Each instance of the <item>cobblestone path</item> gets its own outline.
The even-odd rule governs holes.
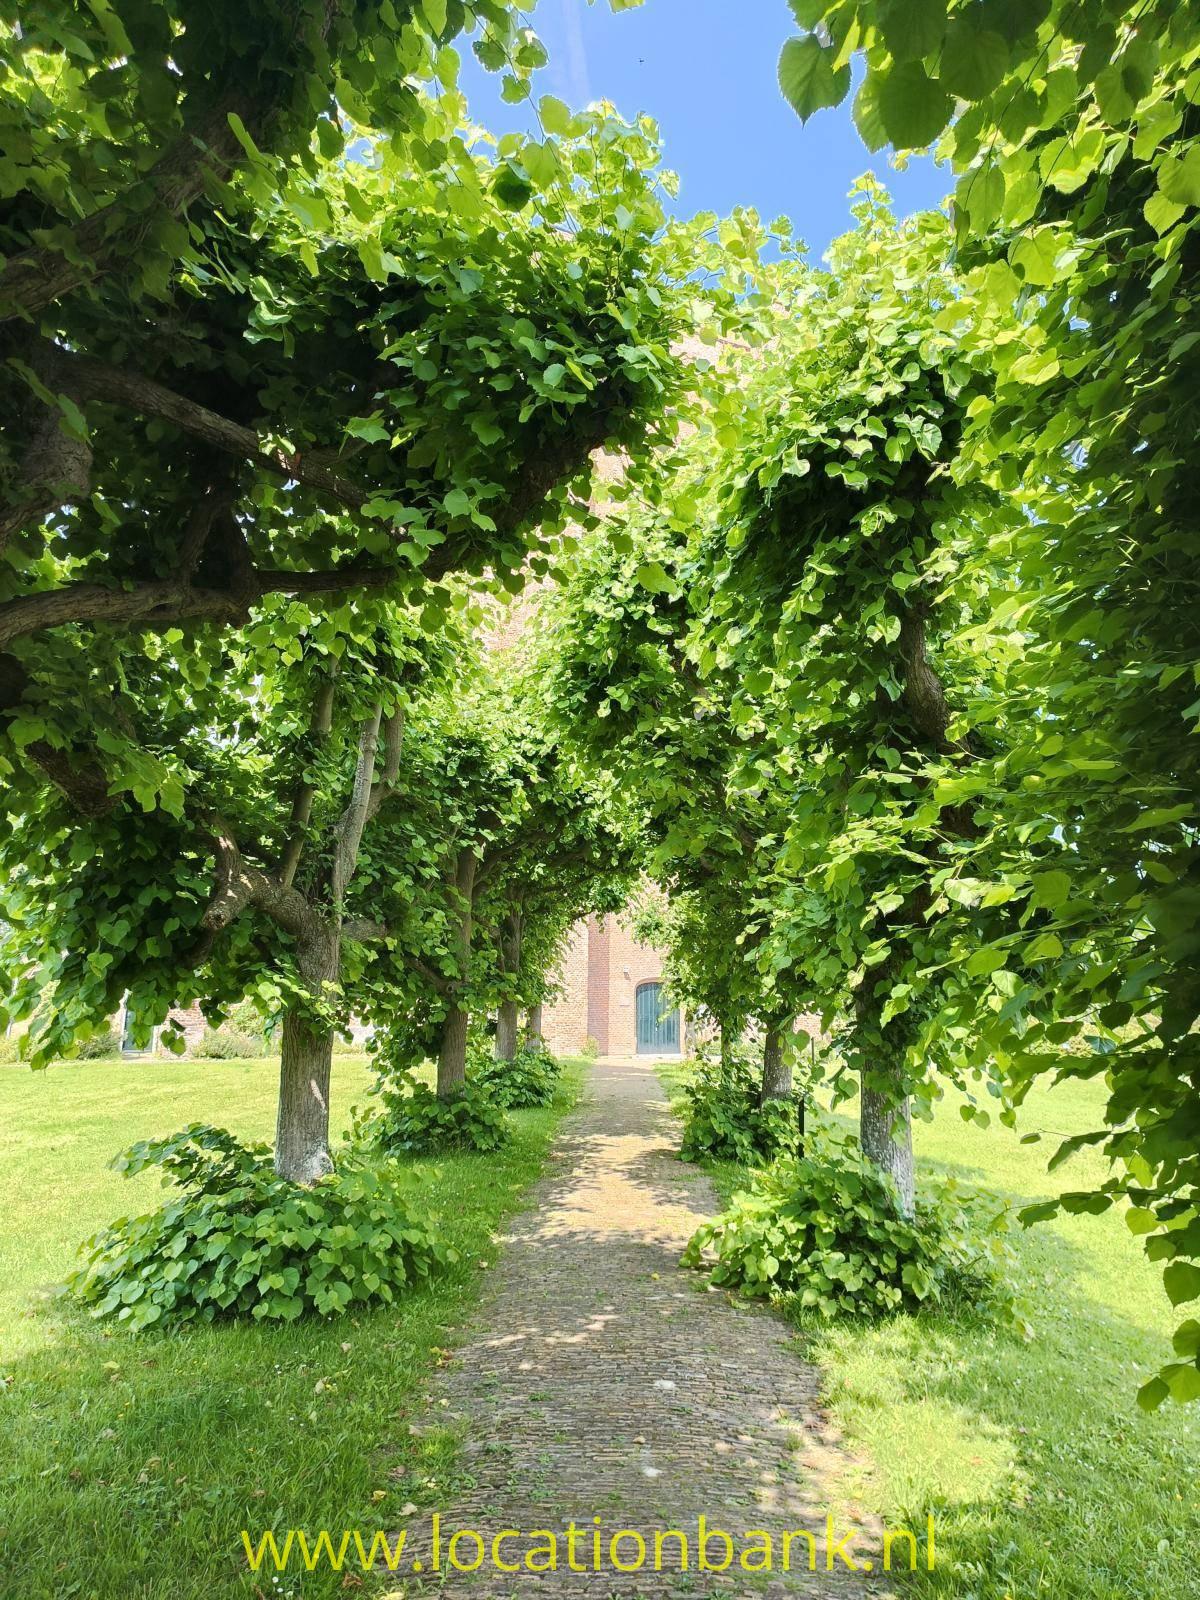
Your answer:
[[[463,1491],[441,1507],[441,1578],[431,1574],[428,1534],[410,1522],[406,1559],[422,1558],[421,1593],[498,1597],[720,1596],[882,1596],[888,1589],[836,1562],[834,1573],[825,1572],[827,1493],[840,1448],[817,1401],[815,1370],[796,1357],[785,1325],[767,1312],[738,1308],[677,1264],[693,1228],[718,1205],[708,1177],[676,1159],[677,1133],[653,1069],[636,1063],[594,1066],[582,1104],[565,1120],[528,1210],[514,1220],[484,1292],[474,1334],[439,1377],[431,1415],[464,1430]],[[479,1530],[487,1550],[501,1529],[553,1531],[559,1540],[557,1572],[446,1571],[445,1538],[458,1528]],[[754,1528],[771,1532],[778,1567],[784,1529],[809,1529],[818,1539],[815,1574],[804,1539],[791,1541],[792,1573],[758,1573],[697,1571],[697,1524],[702,1513],[710,1525],[740,1535]],[[689,1536],[689,1571],[680,1571],[678,1540],[663,1540],[663,1571],[614,1572],[608,1560],[609,1540],[620,1528],[641,1531],[652,1563],[655,1530],[678,1529]],[[601,1522],[603,1571],[567,1571],[566,1525],[575,1522],[577,1565],[591,1566],[596,1518]],[[548,1541],[522,1537],[500,1545],[502,1560],[547,1559]],[[878,1532],[866,1523],[850,1548],[857,1559],[879,1561]],[[617,1547],[621,1561],[636,1562],[639,1547],[631,1535]],[[469,1537],[458,1542],[459,1561],[474,1562],[477,1544]],[[710,1546],[709,1562],[720,1563],[725,1551],[720,1539]],[[854,1524],[838,1517],[834,1543]]]

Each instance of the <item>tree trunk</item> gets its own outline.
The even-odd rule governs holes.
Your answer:
[[[762,1082],[760,1097],[760,1105],[772,1099],[787,1099],[792,1091],[792,1073],[790,1061],[785,1055],[783,1042],[785,1025],[772,1025],[767,1028],[764,1041]]]
[[[469,1013],[456,1007],[449,1012],[443,1025],[437,1071],[437,1095],[442,1098],[448,1098],[461,1090],[465,1081],[466,1058],[469,1021]]]
[[[915,1203],[915,1184],[909,1099],[902,1091],[902,1077],[899,1067],[890,1065],[872,1069],[863,1075],[861,1086],[860,1117],[860,1143],[864,1155],[895,1182],[902,1214],[911,1218]]]
[[[516,1001],[506,1001],[499,1006],[494,1051],[495,1059],[499,1061],[512,1061],[517,1053],[519,1034],[519,1009]]]
[[[297,1006],[285,1013],[282,1031],[280,1082],[275,1149],[275,1170],[281,1177],[299,1184],[311,1184],[335,1170],[329,1147],[329,1100],[334,1030],[315,1019],[311,1013]],[[324,999],[326,987],[336,985],[340,966],[340,936],[327,926],[302,942],[298,952],[300,972],[315,1000]]]
[[[456,940],[459,974],[443,1026],[437,1072],[437,1095],[446,1098],[460,1091],[465,1081],[466,1056],[469,1012],[459,1003],[468,980],[473,932],[473,900],[478,859],[473,848],[464,848],[457,853],[453,886],[459,898],[459,921]]]
[[[542,1004],[539,1003],[529,1009],[526,1019],[524,1035],[526,1046],[535,1047],[542,1042]]]
[[[510,908],[500,939],[501,966],[504,973],[515,982],[520,973],[523,933],[523,910],[519,903]],[[519,1044],[519,1011],[517,1002],[512,1000],[501,1003],[498,1013],[494,1052],[496,1061],[513,1061]]]
[[[334,1170],[329,1147],[329,1093],[332,1062],[333,1032],[315,1028],[304,1014],[292,1010],[284,1016],[274,1169],[281,1177],[299,1184],[311,1184]]]

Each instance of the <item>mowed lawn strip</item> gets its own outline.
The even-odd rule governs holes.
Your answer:
[[[106,1169],[111,1156],[135,1139],[172,1132],[190,1122],[211,1121],[247,1138],[272,1138],[278,1065],[275,1061],[157,1061],[62,1064],[35,1075],[22,1066],[0,1068],[0,1215],[3,1219],[0,1319],[0,1595],[32,1600],[197,1600],[254,1594],[320,1596],[345,1593],[337,1573],[250,1574],[242,1554],[241,1529],[397,1528],[407,1521],[403,1506],[434,1507],[455,1482],[457,1442],[422,1401],[423,1382],[476,1302],[480,1277],[496,1259],[495,1231],[539,1172],[555,1125],[577,1096],[581,1069],[569,1064],[554,1107],[511,1114],[516,1136],[500,1153],[407,1162],[462,1263],[402,1304],[360,1316],[287,1325],[224,1324],[170,1336],[132,1335],[94,1322],[48,1292],[72,1269],[77,1242],[116,1216],[151,1208],[167,1196],[153,1174],[128,1181]],[[363,1057],[342,1056],[334,1062],[334,1123],[343,1128],[369,1081]]]
[[[847,1498],[868,1505],[895,1526],[923,1529],[930,1511],[936,1519],[936,1569],[902,1580],[906,1592],[946,1600],[1171,1600],[1200,1595],[1200,1412],[1173,1404],[1148,1417],[1135,1406],[1135,1390],[1168,1356],[1177,1317],[1163,1294],[1161,1278],[1123,1222],[1123,1207],[1098,1216],[1067,1216],[1017,1232],[1018,1289],[1035,1337],[1027,1342],[983,1317],[900,1316],[883,1323],[816,1325],[797,1316],[802,1350],[824,1370],[826,1392],[836,1419],[867,1464],[846,1486]],[[1015,1133],[993,1121],[987,1130],[961,1120],[957,1095],[947,1095],[932,1122],[913,1125],[918,1169],[953,1174],[1023,1203],[1093,1184],[1107,1169],[1099,1156],[1085,1149],[1048,1177],[1045,1165],[1062,1136],[1101,1126],[1104,1084],[1069,1081],[1031,1093]],[[747,1181],[744,1168],[713,1162],[710,1168],[725,1198]],[[847,1125],[856,1126],[857,1104],[838,1108]],[[1042,1131],[1042,1143],[1022,1145],[1022,1134]],[[899,1540],[896,1560],[905,1561],[907,1546]]]

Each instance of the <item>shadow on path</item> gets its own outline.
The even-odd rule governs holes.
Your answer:
[[[841,1447],[818,1403],[816,1369],[796,1358],[790,1330],[770,1313],[741,1308],[678,1267],[679,1255],[695,1227],[718,1207],[710,1178],[676,1159],[674,1122],[652,1069],[625,1063],[594,1066],[585,1101],[564,1124],[528,1210],[513,1221],[470,1340],[442,1375],[432,1399],[431,1420],[456,1426],[463,1436],[462,1493],[443,1506],[442,1592],[502,1597],[530,1595],[878,1595],[888,1592],[840,1563],[826,1573],[825,1530],[832,1473],[842,1463]],[[457,1528],[478,1530],[488,1545],[501,1529],[554,1531],[563,1545],[556,1573],[446,1572],[445,1538]],[[778,1566],[784,1530],[805,1528],[817,1535],[817,1573],[808,1572],[809,1545],[792,1542],[793,1572],[754,1573],[697,1571],[696,1531],[699,1515],[738,1537],[755,1528],[771,1532]],[[679,1529],[689,1536],[689,1571],[680,1571],[678,1540],[664,1542],[663,1571],[615,1572],[608,1561],[609,1540],[620,1528],[641,1531],[652,1563],[655,1530]],[[590,1562],[595,1518],[602,1524],[603,1571],[567,1572],[563,1531],[571,1521],[584,1531],[580,1562]],[[864,1517],[853,1550],[860,1560],[879,1559],[879,1531]],[[428,1563],[429,1549],[412,1526],[405,1556]],[[502,1553],[511,1561],[522,1561],[531,1541],[513,1539]],[[622,1558],[637,1559],[632,1536],[621,1547]],[[460,1546],[463,1562],[474,1560],[475,1541]]]

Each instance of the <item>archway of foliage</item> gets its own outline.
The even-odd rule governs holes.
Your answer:
[[[992,385],[991,327],[946,264],[950,240],[943,220],[927,216],[900,230],[869,188],[857,206],[860,227],[835,245],[827,273],[791,261],[762,271],[750,352],[729,351],[730,379],[713,386],[674,462],[648,485],[615,553],[586,560],[565,608],[565,715],[591,745],[615,743],[658,822],[657,871],[682,894],[684,926],[698,941],[679,965],[716,1009],[786,1021],[805,1009],[825,1012],[862,1087],[862,1146],[912,1204],[908,1096],[936,1097],[938,1076],[993,1071],[979,1034],[1047,952],[1042,912],[987,888],[1007,846],[988,819],[1008,785],[1006,683],[1018,653],[1016,640],[976,632],[1002,568],[997,554],[1020,522],[1019,508],[956,463],[966,416]],[[1024,841],[1020,864],[1026,883],[1057,850],[1049,825]],[[949,959],[997,938],[1012,945],[1012,971],[995,978],[992,961]]]
[[[32,1017],[33,1059],[43,1061],[116,1010],[125,991],[145,1032],[185,993],[218,1008],[250,991],[285,1016],[277,1161],[283,1175],[307,1180],[327,1169],[329,1061],[334,1027],[346,1015],[342,939],[367,937],[378,915],[350,916],[365,840],[401,781],[403,728],[424,671],[463,636],[455,617],[468,596],[443,578],[463,569],[515,588],[527,559],[539,571],[564,519],[567,485],[587,478],[591,449],[607,439],[638,456],[677,371],[666,345],[679,316],[671,249],[659,250],[653,130],[598,113],[563,120],[541,201],[502,182],[504,168],[463,150],[453,168],[402,168],[390,147],[366,164],[316,158],[279,192],[243,173],[228,212],[206,212],[185,266],[160,292],[155,320],[138,301],[99,307],[91,294],[54,306],[37,338],[90,453],[88,491],[23,509],[0,620],[8,710],[2,754],[10,780],[4,841],[13,970],[23,973],[11,1014]],[[31,357],[7,368],[10,382],[52,398]]]
[[[664,345],[674,325],[673,299],[649,252],[663,215],[655,193],[653,132],[595,114],[567,122],[568,137],[552,142],[553,182],[539,201],[497,187],[496,167],[479,152],[437,171],[409,171],[384,144],[373,163],[315,160],[313,172],[297,169],[282,194],[244,184],[225,211],[212,213],[153,313],[122,296],[115,312],[85,296],[53,309],[4,370],[11,405],[27,422],[5,435],[13,529],[0,623],[5,768],[36,766],[85,810],[101,810],[121,788],[155,792],[156,773],[124,739],[111,652],[122,635],[186,628],[208,641],[208,671],[218,669],[222,635],[273,594],[309,603],[370,591],[403,596],[451,571],[488,569],[511,587],[531,545],[537,561],[558,525],[564,487],[587,471],[590,450],[607,439],[636,450],[673,367]],[[64,396],[61,424],[88,458],[86,484],[65,485],[52,506],[23,500],[21,460],[45,461],[44,421],[31,393],[52,406],[52,390]],[[629,226],[613,227],[610,206],[620,197]]]
[[[1194,109],[1200,65],[1200,20],[1192,7],[1038,0],[1034,5],[892,4],[887,0],[792,0],[798,23],[815,32],[789,45],[780,80],[803,116],[846,95],[852,54],[863,51],[868,72],[855,102],[855,119],[869,145],[911,148],[939,140],[960,173],[954,204],[961,270],[971,293],[990,305],[1003,332],[995,395],[977,403],[963,444],[974,470],[1027,499],[1032,515],[1005,552],[1007,580],[980,621],[987,634],[1019,633],[1023,646],[1007,692],[1013,770],[1027,774],[1007,799],[1002,826],[1017,843],[1052,819],[1065,844],[1056,872],[1033,885],[1004,873],[985,892],[1030,896],[1046,926],[1038,970],[1016,974],[1011,1002],[991,1023],[989,1045],[1017,1091],[1045,1071],[1104,1076],[1110,1089],[1106,1127],[1087,1137],[1114,1159],[1114,1176],[1095,1192],[1065,1195],[1068,1208],[1098,1211],[1122,1196],[1175,1305],[1200,1299],[1200,1097],[1197,1093],[1200,987],[1196,625],[1191,590],[1196,541],[1194,416],[1200,156]],[[1200,1326],[1193,1316],[1177,1331],[1178,1360],[1142,1388],[1144,1405],[1200,1396]],[[1101,1048],[1063,1058],[1062,1041],[1088,1027]],[[1012,970],[1003,945],[961,955]],[[1049,1014],[1043,1027],[1026,1023],[1033,1002]]]
[[[416,167],[437,165],[444,128],[412,86],[435,76],[453,84],[457,59],[448,43],[465,30],[478,33],[477,54],[492,69],[502,64],[522,81],[546,56],[513,8],[500,0],[242,0],[195,5],[186,0],[99,0],[90,5],[6,5],[0,14],[6,93],[0,117],[0,144],[6,150],[0,312],[5,321],[26,321],[78,292],[103,305],[111,278],[119,276],[126,303],[141,301],[151,313],[173,273],[196,262],[191,224],[230,204],[233,182],[250,173],[261,190],[313,166],[316,150],[331,159],[344,149],[343,113],[364,124],[386,129]]]
[[[572,923],[587,914],[616,908],[623,899],[637,849],[636,816],[616,783],[579,769],[547,723],[538,675],[507,658],[483,652],[471,676],[459,672],[415,736],[413,783],[405,804],[387,808],[372,839],[363,879],[387,944],[365,976],[366,1009],[389,1034],[382,1052],[387,1070],[408,1072],[430,1054],[438,1059],[438,1094],[452,1096],[465,1082],[469,1029],[503,1005],[536,1000],[559,945]]]

